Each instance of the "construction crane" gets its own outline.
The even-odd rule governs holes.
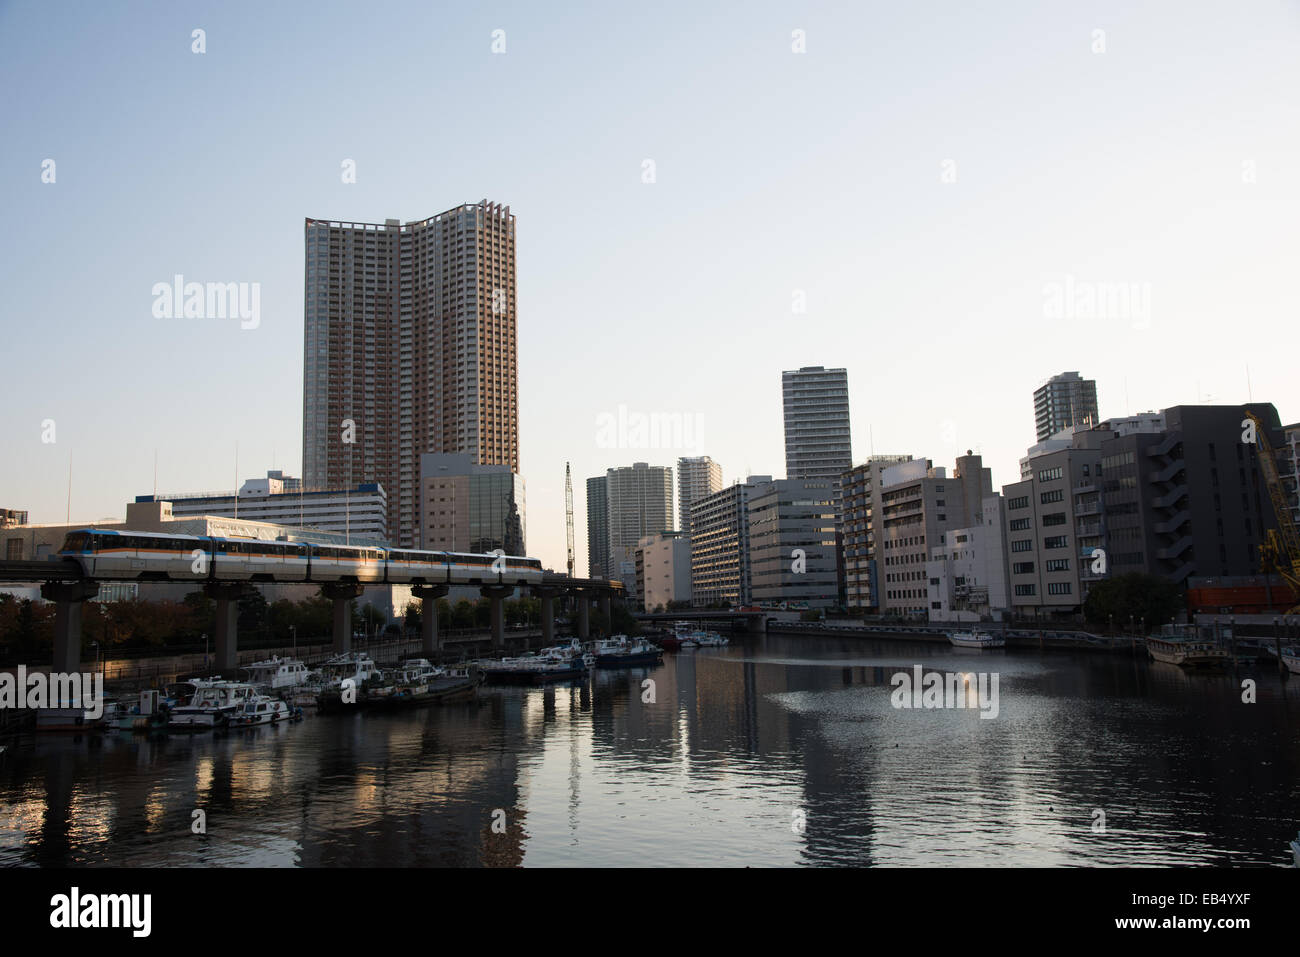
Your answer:
[[[570,464],[566,461],[565,499],[566,509],[567,568],[568,577],[573,578],[575,571],[573,494],[570,468]]]
[[[1292,517],[1285,489],[1280,476],[1274,451],[1268,437],[1267,428],[1262,420],[1252,412],[1245,411],[1246,418],[1253,423],[1258,456],[1277,521],[1277,528],[1267,530],[1265,542],[1260,546],[1261,563],[1265,572],[1275,570],[1290,587],[1294,595],[1300,596],[1300,537]],[[1300,604],[1286,611],[1287,615],[1300,614]]]

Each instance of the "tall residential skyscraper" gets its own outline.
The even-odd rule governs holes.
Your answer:
[[[631,467],[607,469],[609,549],[608,561],[609,577],[623,580],[630,594],[635,594],[635,561],[638,544],[642,538],[673,529],[673,511],[672,469],[668,467],[653,467],[645,463],[636,463]]]
[[[844,368],[805,367],[795,371],[782,372],[786,470],[788,479],[828,479],[834,482],[836,507],[839,501],[839,484],[843,474],[852,467],[847,372]]]
[[[348,487],[357,482],[378,481],[389,494],[388,530],[393,543],[410,548],[419,542],[420,455],[431,452],[468,454],[476,465],[507,465],[516,475],[519,469],[515,259],[515,219],[508,207],[486,201],[461,206],[425,220],[403,224],[392,218],[381,225],[306,219],[303,478],[307,488]]]
[[[708,456],[698,457],[679,457],[678,462],[678,500],[679,530],[689,533],[690,527],[690,504],[721,489],[722,485],[722,467]]]
[[[588,559],[588,577],[595,579],[610,578],[609,557],[608,487],[606,475],[587,478],[586,486]]]
[[[1098,404],[1095,380],[1082,379],[1077,371],[1069,371],[1052,377],[1034,391],[1034,404],[1037,442],[1042,442],[1067,428],[1089,428],[1099,423]]]

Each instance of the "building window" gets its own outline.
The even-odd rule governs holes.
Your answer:
[[[1067,548],[1067,536],[1056,536],[1043,539],[1043,547],[1047,549]]]
[[[1013,540],[1012,545],[1012,552],[1027,552],[1033,550],[1033,541],[1030,539],[1024,539],[1022,540]]]
[[[1048,593],[1052,595],[1068,595],[1072,593],[1072,584],[1069,582],[1054,582],[1048,584]]]
[[[1036,592],[1036,586],[1033,584],[1017,584],[1015,587],[1015,595],[1019,597],[1035,596]]]
[[[1029,506],[1029,500],[1028,496],[1020,496],[1008,500],[1007,507],[1011,510],[1025,508]]]
[[[1063,471],[1061,466],[1038,471],[1037,480],[1040,483],[1045,483],[1062,479]]]
[[[1034,572],[1034,562],[1030,561],[1031,562],[1019,562],[1013,564],[1013,574],[1030,574]]]
[[[1047,572],[1052,572],[1069,571],[1069,559],[1051,559],[1046,561],[1045,567]]]
[[[1059,489],[1040,493],[1040,504],[1049,504],[1063,501],[1063,490]]]

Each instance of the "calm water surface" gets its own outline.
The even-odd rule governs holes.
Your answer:
[[[1300,821],[1300,680],[1284,681],[1267,667],[1234,675],[1192,676],[1173,666],[1099,654],[975,651],[877,640],[767,637],[667,656],[659,668],[598,673],[587,683],[532,689],[482,688],[477,702],[389,715],[316,716],[291,726],[189,736],[46,737],[11,747],[0,759],[0,864],[181,866],[560,865],[1285,865]],[[999,715],[990,721],[974,710],[895,710],[890,677],[917,664],[928,670],[999,673]],[[1241,678],[1257,678],[1257,703],[1242,704]],[[207,834],[191,833],[193,810],[206,812]],[[654,680],[655,703],[642,702],[642,681]]]

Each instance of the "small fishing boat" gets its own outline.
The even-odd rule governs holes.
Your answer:
[[[947,633],[947,638],[954,647],[984,649],[1005,647],[1005,637],[987,632],[972,630],[970,631],[956,631]]]
[[[1215,642],[1174,635],[1166,635],[1161,637],[1151,636],[1145,639],[1146,647],[1152,659],[1190,669],[1222,669],[1231,662],[1232,657],[1228,650]]]
[[[716,632],[702,631],[697,631],[690,638],[700,647],[719,647],[728,645],[729,641],[726,637]]]
[[[267,695],[254,695],[245,701],[242,707],[229,717],[229,726],[233,728],[253,727],[259,725],[286,722],[293,718],[294,713],[283,700]]]
[[[592,648],[596,667],[605,668],[631,667],[658,664],[662,659],[663,650],[646,640],[638,638],[630,638],[626,635],[615,635],[610,638],[597,641]]]
[[[113,725],[117,730],[138,733],[146,733],[167,727],[168,709],[158,690],[146,690],[140,692],[138,701],[130,706],[120,705]]]
[[[226,726],[231,718],[256,692],[252,686],[244,682],[216,681],[197,690],[189,704],[176,707],[170,711],[167,726],[170,731],[203,731]]]
[[[247,672],[247,682],[260,689],[276,691],[281,689],[295,687],[307,683],[311,677],[311,673],[303,662],[295,659],[274,657],[247,665],[240,669]]]
[[[692,637],[696,631],[695,627],[688,621],[678,621],[673,623],[673,630],[671,634],[660,638],[659,643],[664,649],[676,651],[684,647],[697,647],[698,643]]]
[[[1291,674],[1300,674],[1300,648],[1292,647],[1282,649],[1281,656],[1281,660]]]
[[[517,657],[484,660],[477,663],[488,681],[530,684],[585,677],[595,662],[594,655],[585,653],[576,638],[568,644],[544,649],[535,654],[528,653]]]

